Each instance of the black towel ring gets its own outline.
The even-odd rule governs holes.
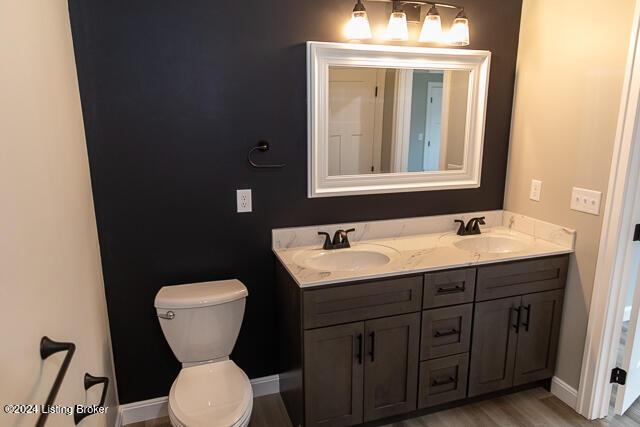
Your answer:
[[[264,140],[260,140],[255,147],[251,148],[247,156],[247,159],[250,165],[255,168],[282,168],[286,166],[285,164],[257,164],[253,161],[251,157],[254,151],[259,150],[257,151],[265,152],[269,150],[270,148],[269,142]]]

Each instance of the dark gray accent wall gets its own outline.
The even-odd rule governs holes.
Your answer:
[[[279,372],[274,269],[270,232],[272,228],[359,220],[373,220],[502,208],[521,6],[521,0],[459,0],[471,21],[472,48],[493,52],[483,166],[482,185],[480,189],[316,199],[306,198],[306,41],[343,41],[342,28],[354,2],[347,0],[260,0],[232,1],[191,0],[69,0],[70,11],[98,227],[119,395],[122,404],[166,395],[180,368],[164,339],[153,310],[154,295],[162,285],[237,277],[247,285],[249,292],[244,323],[232,358],[253,378]],[[272,142],[272,152],[258,155],[261,161],[287,163],[282,170],[254,170],[246,163],[247,150],[262,138]],[[236,214],[235,189],[252,188],[254,213]]]

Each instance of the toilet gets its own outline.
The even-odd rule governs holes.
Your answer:
[[[172,385],[169,395],[168,412],[173,427],[243,427],[249,424],[253,402],[252,387],[247,376],[229,357],[234,346],[242,323],[246,298],[249,292],[239,280],[224,280],[162,287],[157,294],[154,303],[163,333],[175,356],[182,364],[182,369]]]

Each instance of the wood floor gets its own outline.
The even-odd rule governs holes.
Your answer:
[[[467,405],[392,424],[385,427],[556,427],[640,427],[640,403],[636,402],[624,417],[610,417],[606,420],[588,421],[567,406],[554,396],[542,388],[537,388],[517,393]],[[250,427],[292,427],[279,394],[255,398]],[[127,427],[171,427],[168,418],[132,424]]]

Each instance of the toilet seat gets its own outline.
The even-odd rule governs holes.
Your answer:
[[[173,384],[169,396],[169,413],[172,424],[178,427],[243,427],[248,425],[252,409],[253,397],[251,385],[245,373],[231,360],[203,364],[182,369]]]

